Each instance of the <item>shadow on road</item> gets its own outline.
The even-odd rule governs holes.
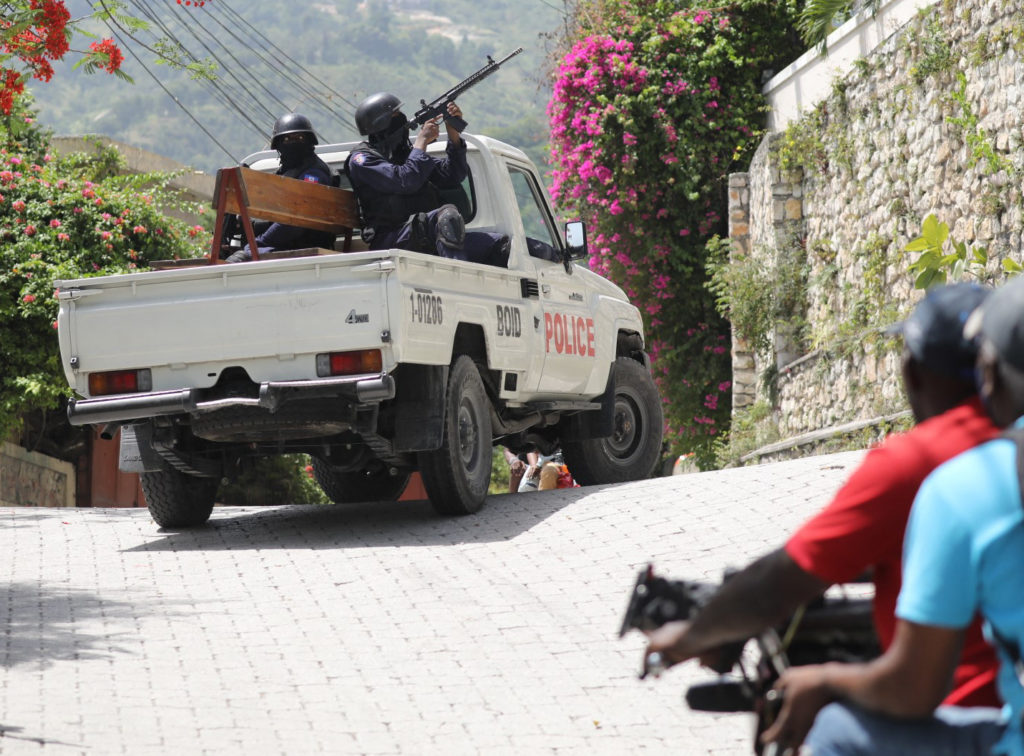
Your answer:
[[[426,546],[497,542],[512,539],[569,505],[606,488],[595,486],[533,493],[496,495],[488,497],[484,508],[476,514],[464,517],[443,517],[435,513],[429,501],[385,502],[327,506],[286,506],[269,509],[217,508],[208,524],[200,528],[178,531],[160,530],[163,537],[125,550],[131,552],[206,550],[364,548],[386,546]]]
[[[81,626],[95,624],[96,618],[131,617],[138,610],[134,605],[104,598],[92,592],[49,586],[45,584],[15,582],[0,590],[0,596],[6,595],[5,625],[0,635],[0,668],[11,668],[20,664],[30,664],[38,668],[46,668],[57,662],[109,658],[115,653],[130,653],[129,649],[119,646],[117,635],[84,633]]]

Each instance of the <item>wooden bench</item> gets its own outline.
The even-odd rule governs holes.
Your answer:
[[[225,215],[232,214],[239,216],[244,237],[255,261],[260,259],[252,223],[253,218],[332,233],[344,237],[343,252],[351,249],[353,228],[359,227],[358,207],[352,190],[265,173],[244,167],[218,169],[212,206],[216,209],[215,231],[207,264],[221,264],[220,251],[223,240]],[[276,251],[263,257],[290,257],[329,253],[336,250],[305,249]],[[155,261],[150,265],[155,269],[195,266],[204,262],[200,259]]]

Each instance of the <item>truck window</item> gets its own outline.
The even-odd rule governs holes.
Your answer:
[[[558,236],[554,232],[553,223],[541,198],[540,189],[531,175],[526,171],[509,165],[508,170],[527,237],[557,250],[559,246]]]

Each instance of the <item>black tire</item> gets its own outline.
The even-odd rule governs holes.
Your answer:
[[[396,501],[406,489],[411,476],[410,471],[401,471],[391,476],[388,466],[380,465],[360,471],[338,472],[323,460],[313,457],[312,464],[314,478],[326,495],[334,502],[340,504],[371,501]]]
[[[149,512],[158,525],[165,528],[183,528],[199,526],[207,521],[212,511],[220,479],[191,476],[176,470],[140,473],[141,484]]]
[[[477,367],[469,356],[459,356],[451,366],[446,394],[443,441],[440,450],[419,453],[420,470],[428,496],[436,512],[445,515],[463,515],[475,513],[482,507],[488,492],[492,462],[492,431],[489,402]]]
[[[614,430],[611,436],[564,443],[562,449],[565,461],[574,479],[582,485],[589,485],[624,482],[644,479],[651,476],[660,459],[663,431],[663,415],[660,396],[649,372],[640,362],[620,356],[613,365],[615,385]]]

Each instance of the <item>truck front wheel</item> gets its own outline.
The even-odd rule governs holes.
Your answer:
[[[392,476],[388,467],[381,465],[377,467],[359,471],[338,472],[322,459],[313,457],[312,464],[314,478],[326,495],[334,502],[340,504],[373,501],[395,501],[400,497],[408,484],[411,474],[407,471],[400,471]]]
[[[459,356],[450,369],[445,401],[445,414],[442,446],[438,450],[419,453],[420,470],[426,491],[433,507],[438,513],[448,515],[462,515],[474,513],[482,507],[489,488],[492,459],[492,431],[489,402],[476,365],[469,356]]]
[[[150,515],[159,526],[167,528],[182,528],[198,526],[206,522],[211,514],[220,480],[216,478],[190,476],[177,470],[166,470],[157,472],[146,472],[140,474],[141,485]]]
[[[650,477],[660,459],[663,429],[663,416],[660,397],[649,371],[641,364],[629,358],[619,357],[613,365],[615,385],[614,402],[614,429],[611,436],[565,443],[562,450],[565,461],[574,479],[582,485],[589,485],[633,481]]]

